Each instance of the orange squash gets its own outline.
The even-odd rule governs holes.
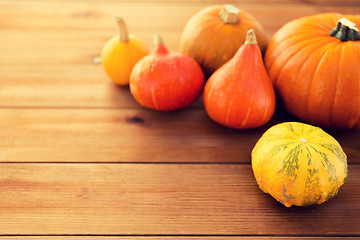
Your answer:
[[[265,132],[256,144],[251,154],[252,160],[252,167],[256,181],[261,189],[272,196],[287,207],[294,205],[301,206],[305,206],[322,203],[337,195],[339,188],[343,185],[347,175],[347,158],[340,145],[334,138],[319,128],[310,125],[297,122],[287,122],[273,126]]]
[[[213,73],[206,83],[203,94],[205,109],[209,116],[215,121],[221,124],[229,127],[241,129],[254,128],[263,125],[269,121],[273,114],[276,106],[275,93],[272,84],[265,69],[260,49],[257,44],[255,35],[253,30],[249,30],[247,36],[246,42],[239,49],[232,59],[225,64]]]
[[[147,46],[137,37],[131,34],[129,36],[126,25],[123,19],[117,16],[115,19],[118,24],[119,28],[119,35],[114,36],[106,42],[102,50],[101,56],[102,64],[108,77],[115,83],[121,85],[128,85],[131,71],[136,62],[143,57],[148,54]]]
[[[134,67],[131,73],[130,80],[130,90],[132,95],[139,104],[145,107],[156,110],[167,111],[175,110],[186,107],[195,101],[200,95],[202,91],[204,83],[204,76],[200,67],[196,61],[190,57],[179,53],[169,52],[165,46],[162,39],[159,35],[154,35],[154,43],[155,47],[152,53],[140,60]]]
[[[245,40],[246,36],[246,32],[250,29],[254,30],[256,34],[260,48],[264,52],[267,45],[267,40],[265,32],[260,24],[251,14],[232,5],[227,4],[225,5],[216,5],[205,8],[193,16],[187,23],[182,33],[180,41],[180,52],[190,56],[198,62],[202,68],[207,79],[216,70],[229,60],[230,60]]]
[[[344,129],[360,129],[360,45],[360,37],[358,28],[360,24],[360,15],[343,15],[336,13],[326,13],[297,19],[288,23],[276,32],[268,47],[265,58],[265,64],[278,95],[286,110],[306,122],[322,127]]]

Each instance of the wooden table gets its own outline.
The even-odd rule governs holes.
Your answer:
[[[218,2],[213,0],[191,1],[152,0],[114,1],[21,0],[17,1],[0,0],[0,235],[0,239],[63,239],[67,240],[148,239],[313,239],[314,235],[322,239],[360,238],[360,132],[329,131],[341,144],[348,156],[349,176],[336,197],[321,205],[303,208],[298,207],[286,208],[258,188],[250,164],[250,151],[264,131],[274,124],[295,119],[279,109],[270,123],[258,129],[243,131],[226,128],[214,123],[205,113],[201,99],[186,109],[168,113],[152,111],[140,107],[131,96],[128,87],[118,87],[110,82],[99,63],[99,54],[105,41],[118,32],[113,19],[114,14],[123,15],[131,32],[144,40],[151,49],[152,34],[161,33],[170,51],[178,51],[180,33],[188,19],[202,8]],[[286,22],[299,17],[323,12],[360,13],[360,4],[358,0],[331,1],[319,0],[305,1],[229,0],[252,14],[263,24],[269,38]]]

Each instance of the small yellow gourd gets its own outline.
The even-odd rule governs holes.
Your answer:
[[[252,167],[257,182],[260,188],[266,193],[268,193],[287,207],[294,205],[301,206],[306,206],[316,204],[320,204],[335,196],[347,176],[347,158],[340,145],[335,139],[320,128],[305,124],[296,122],[288,122],[275,125],[266,131],[256,144],[252,152]]]
[[[131,34],[129,36],[124,20],[120,17],[116,16],[115,19],[118,24],[120,32],[119,35],[114,36],[106,42],[102,50],[101,57],[102,64],[104,68],[106,73],[113,82],[120,85],[129,85],[129,80],[130,74],[133,67],[140,59],[148,54],[148,50],[146,46],[140,39],[135,36]]]

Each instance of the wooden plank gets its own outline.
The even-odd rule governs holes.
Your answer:
[[[249,163],[251,151],[256,142],[265,131],[274,124],[292,119],[281,111],[277,112],[272,121],[263,127],[251,130],[235,130],[218,125],[209,118],[203,109],[187,109],[170,113],[159,112],[141,108],[137,109],[0,109],[0,162],[194,162]],[[343,147],[350,163],[360,163],[360,148],[359,144],[360,132],[344,131],[333,134]]]
[[[124,87],[117,86],[110,81],[100,65],[80,64],[75,65],[71,64],[49,64],[45,65],[39,64],[23,65],[19,71],[20,65],[10,65],[6,66],[6,71],[2,71],[0,89],[0,107],[19,107],[17,106],[28,107],[34,106],[41,107],[136,107],[140,107],[133,98],[131,94],[128,86]],[[202,107],[202,104],[197,103],[196,107]]]
[[[333,237],[329,236],[325,237],[313,237],[315,236],[307,237],[289,237],[277,236],[275,237],[269,236],[211,236],[26,236],[26,239],[33,240],[33,239],[40,240],[102,240],[121,240],[125,239],[134,240],[177,240],[181,239],[190,240],[212,240],[216,239],[223,240],[344,240],[358,240],[360,237]],[[24,236],[11,236],[1,237],[0,235],[0,240],[13,240],[24,239]]]
[[[251,150],[262,134],[271,126],[277,123],[294,119],[279,110],[272,120],[266,125],[260,128],[244,131],[231,129],[218,125],[209,118],[203,109],[186,109],[170,113],[159,112],[140,108],[138,109],[0,109],[0,149],[0,162],[140,162],[200,162],[249,163]],[[349,163],[360,163],[360,149],[358,141],[360,132],[340,131],[331,134],[339,141],[348,157]]]
[[[187,109],[170,113],[157,112],[140,108],[138,109],[0,109],[0,162],[135,162],[249,162],[252,147],[265,129],[261,128],[255,130],[243,131],[232,130],[221,126],[215,123],[208,117],[203,109]],[[279,118],[284,117],[279,114]]]
[[[114,14],[121,14],[127,22],[130,31],[142,38],[151,49],[153,33],[158,33],[162,34],[169,49],[177,52],[182,29],[188,20],[197,12],[209,4],[205,3],[184,4],[180,3],[170,3],[154,4],[150,2],[131,3],[127,2],[119,4],[115,2],[89,3],[85,1],[75,2],[49,2],[37,1],[31,4],[20,1],[1,2],[0,13],[1,17],[0,22],[1,29],[0,50],[2,54],[1,63],[41,63],[45,64],[56,60],[70,62],[89,62],[89,57],[98,55],[104,43],[108,38],[117,33],[117,28],[113,20]],[[277,4],[273,5],[269,4],[262,5],[250,4],[241,4],[240,7],[252,14],[261,22],[269,38],[285,23],[295,18],[327,11],[334,12],[350,13],[357,14],[360,10],[360,6],[315,6],[300,4],[281,5]]]
[[[246,235],[286,235],[325,236],[329,235],[360,236],[358,225],[360,218],[360,191],[360,165],[350,165],[349,174],[345,184],[340,190],[338,196],[324,204],[305,208],[296,207],[286,208],[261,191],[256,184],[250,165],[185,164],[16,164],[0,164],[0,195],[0,235],[19,234],[40,234],[50,235],[57,234],[142,235],[159,235],[163,234],[176,235],[196,234],[209,235],[235,234]]]
[[[113,19],[115,14],[119,14],[124,17],[130,30],[138,35],[138,31],[169,31],[167,30],[177,31],[182,30],[186,22],[196,13],[207,6],[220,3],[209,3],[205,1],[198,1],[186,3],[174,1],[165,2],[139,1],[124,1],[120,3],[116,1],[102,1],[98,2],[80,1],[35,1],[29,5],[29,1],[0,1],[1,7],[0,14],[6,18],[0,19],[1,29],[44,30],[105,30],[111,35],[116,33],[117,29]],[[290,2],[290,4],[274,4],[269,1],[262,4],[238,2],[233,4],[248,12],[258,19],[267,32],[281,26],[292,19],[308,15],[325,12],[339,12],[345,14],[357,14],[360,7],[360,2],[351,0],[351,6],[347,6],[344,0],[339,6],[326,5],[315,5]]]
[[[242,0],[240,4],[283,4],[285,5],[290,4],[295,4],[318,5],[325,5],[336,6],[340,5],[345,6],[345,5],[350,6],[358,6],[360,3],[355,0],[345,0],[341,2],[334,0],[305,0],[307,1],[301,0]],[[189,0],[152,0],[152,4],[172,4],[176,3],[191,4],[196,4],[200,3],[207,4],[219,4],[219,1],[215,0],[199,0],[195,1]],[[147,3],[151,1],[145,0],[122,0],[121,3],[130,3],[128,2],[140,4],[145,2]],[[88,2],[92,3],[115,2],[119,2],[116,0],[85,0]],[[51,0],[49,1],[64,2],[81,2],[84,0]],[[233,0],[229,0],[225,3],[234,4],[239,4],[239,1]],[[33,2],[37,1],[41,1],[46,2],[46,0],[32,0]],[[0,0],[0,2],[7,2],[10,0]],[[26,2],[29,0],[16,0],[19,1]]]

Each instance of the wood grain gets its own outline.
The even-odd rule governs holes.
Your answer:
[[[335,240],[358,240],[359,237],[313,237],[314,236],[308,237],[288,237],[278,236],[274,237],[254,236],[196,236],[198,237],[190,236],[35,236],[37,237],[31,236],[26,236],[26,239],[33,240],[33,239],[40,240],[60,240],[58,239],[65,240],[121,240],[125,239],[134,240],[177,240],[181,239],[190,240],[208,240],[208,239],[212,240],[216,239],[223,240],[330,240],[328,239]],[[18,237],[20,236],[0,237],[1,240],[13,240],[24,239],[24,236]]]
[[[117,27],[113,19],[114,14],[121,14],[126,21],[130,31],[145,41],[150,49],[152,45],[152,36],[156,33],[162,34],[169,49],[173,51],[178,51],[181,32],[188,20],[197,12],[210,4],[203,2],[198,2],[186,4],[179,2],[168,2],[161,5],[150,2],[124,2],[120,4],[116,2],[95,2],[91,4],[86,1],[71,2],[49,1],[37,1],[31,4],[26,1],[1,1],[0,15],[3,16],[0,20],[1,33],[3,37],[0,40],[3,57],[2,63],[18,63],[22,58],[24,62],[31,63],[35,62],[44,63],[51,62],[53,58],[69,62],[76,56],[82,57],[82,61],[89,61],[88,57],[81,55],[85,52],[93,56],[98,54],[106,40],[117,33]],[[338,12],[352,14],[357,14],[360,10],[360,6],[349,6],[343,5],[339,6],[294,4],[252,4],[244,3],[236,5],[257,18],[264,28],[269,38],[284,24],[296,18],[324,12]],[[43,51],[32,51],[40,47]],[[80,61],[78,57],[73,60]]]
[[[118,87],[109,80],[100,65],[97,66],[89,64],[55,64],[40,65],[34,64],[26,65],[22,66],[20,71],[18,65],[10,65],[6,66],[6,71],[1,72],[2,77],[0,87],[0,107],[6,107],[12,106],[15,107],[67,107],[71,108],[76,107],[139,107],[130,93],[129,87]]]
[[[328,239],[335,240],[358,240],[360,237],[345,237],[347,236],[339,237],[313,237],[315,236],[307,237],[291,237],[275,236],[277,237],[269,236],[266,237],[262,236],[186,236],[181,236],[26,236],[26,239],[33,240],[33,239],[40,240],[101,240],[121,240],[125,239],[134,240],[177,240],[181,239],[190,240],[208,240],[208,239],[212,240],[216,239],[223,240],[330,240]],[[0,236],[0,240],[13,240],[24,239],[24,236],[8,236],[4,237]]]
[[[324,204],[305,208],[294,207],[286,208],[261,191],[255,182],[250,165],[188,164],[181,165],[177,164],[0,164],[0,196],[0,235],[17,234],[89,234],[130,235],[134,234],[157,235],[166,234],[179,235],[194,234],[217,235],[221,234],[272,235],[289,235],[322,236],[333,235],[356,236],[360,235],[360,229],[354,226],[360,221],[360,191],[360,165],[350,165],[349,175],[344,186],[340,190],[338,196]]]
[[[208,118],[203,109],[195,110],[188,109],[171,113],[164,113],[138,108],[140,109],[0,109],[0,145],[3,150],[0,154],[1,162],[130,162],[244,162],[249,163],[251,149],[264,130],[263,128],[251,131],[238,131],[225,128],[218,125]]]
[[[337,6],[357,6],[360,4],[353,0],[345,0],[341,2],[334,0],[243,0],[239,1],[233,0],[227,0],[226,3],[233,4],[280,4],[299,4],[314,5]],[[212,0],[200,0],[196,1],[188,0],[154,0],[153,3],[156,4],[171,4],[175,3],[192,4],[197,4],[201,3],[204,4],[218,4],[224,1]],[[86,0],[87,3],[93,3],[114,2],[120,2],[117,0]],[[121,0],[121,3],[128,3],[130,2],[140,4],[146,2],[150,2],[146,0]],[[52,0],[50,1],[63,2],[82,2],[85,0]],[[39,1],[46,2],[46,0],[32,0],[32,2]],[[9,0],[0,0],[0,2],[9,2]],[[25,2],[28,0],[16,0],[19,1]]]
[[[253,130],[235,130],[220,126],[214,122],[208,117],[203,109],[186,109],[171,113],[154,111],[141,108],[135,109],[36,109],[0,109],[0,149],[0,162],[175,162],[196,162],[249,163],[251,150],[259,138],[271,126],[292,118],[281,112],[277,113],[271,122],[264,126]],[[348,132],[344,131],[333,134],[343,147],[350,163],[360,163],[360,147],[358,141],[360,132]]]

